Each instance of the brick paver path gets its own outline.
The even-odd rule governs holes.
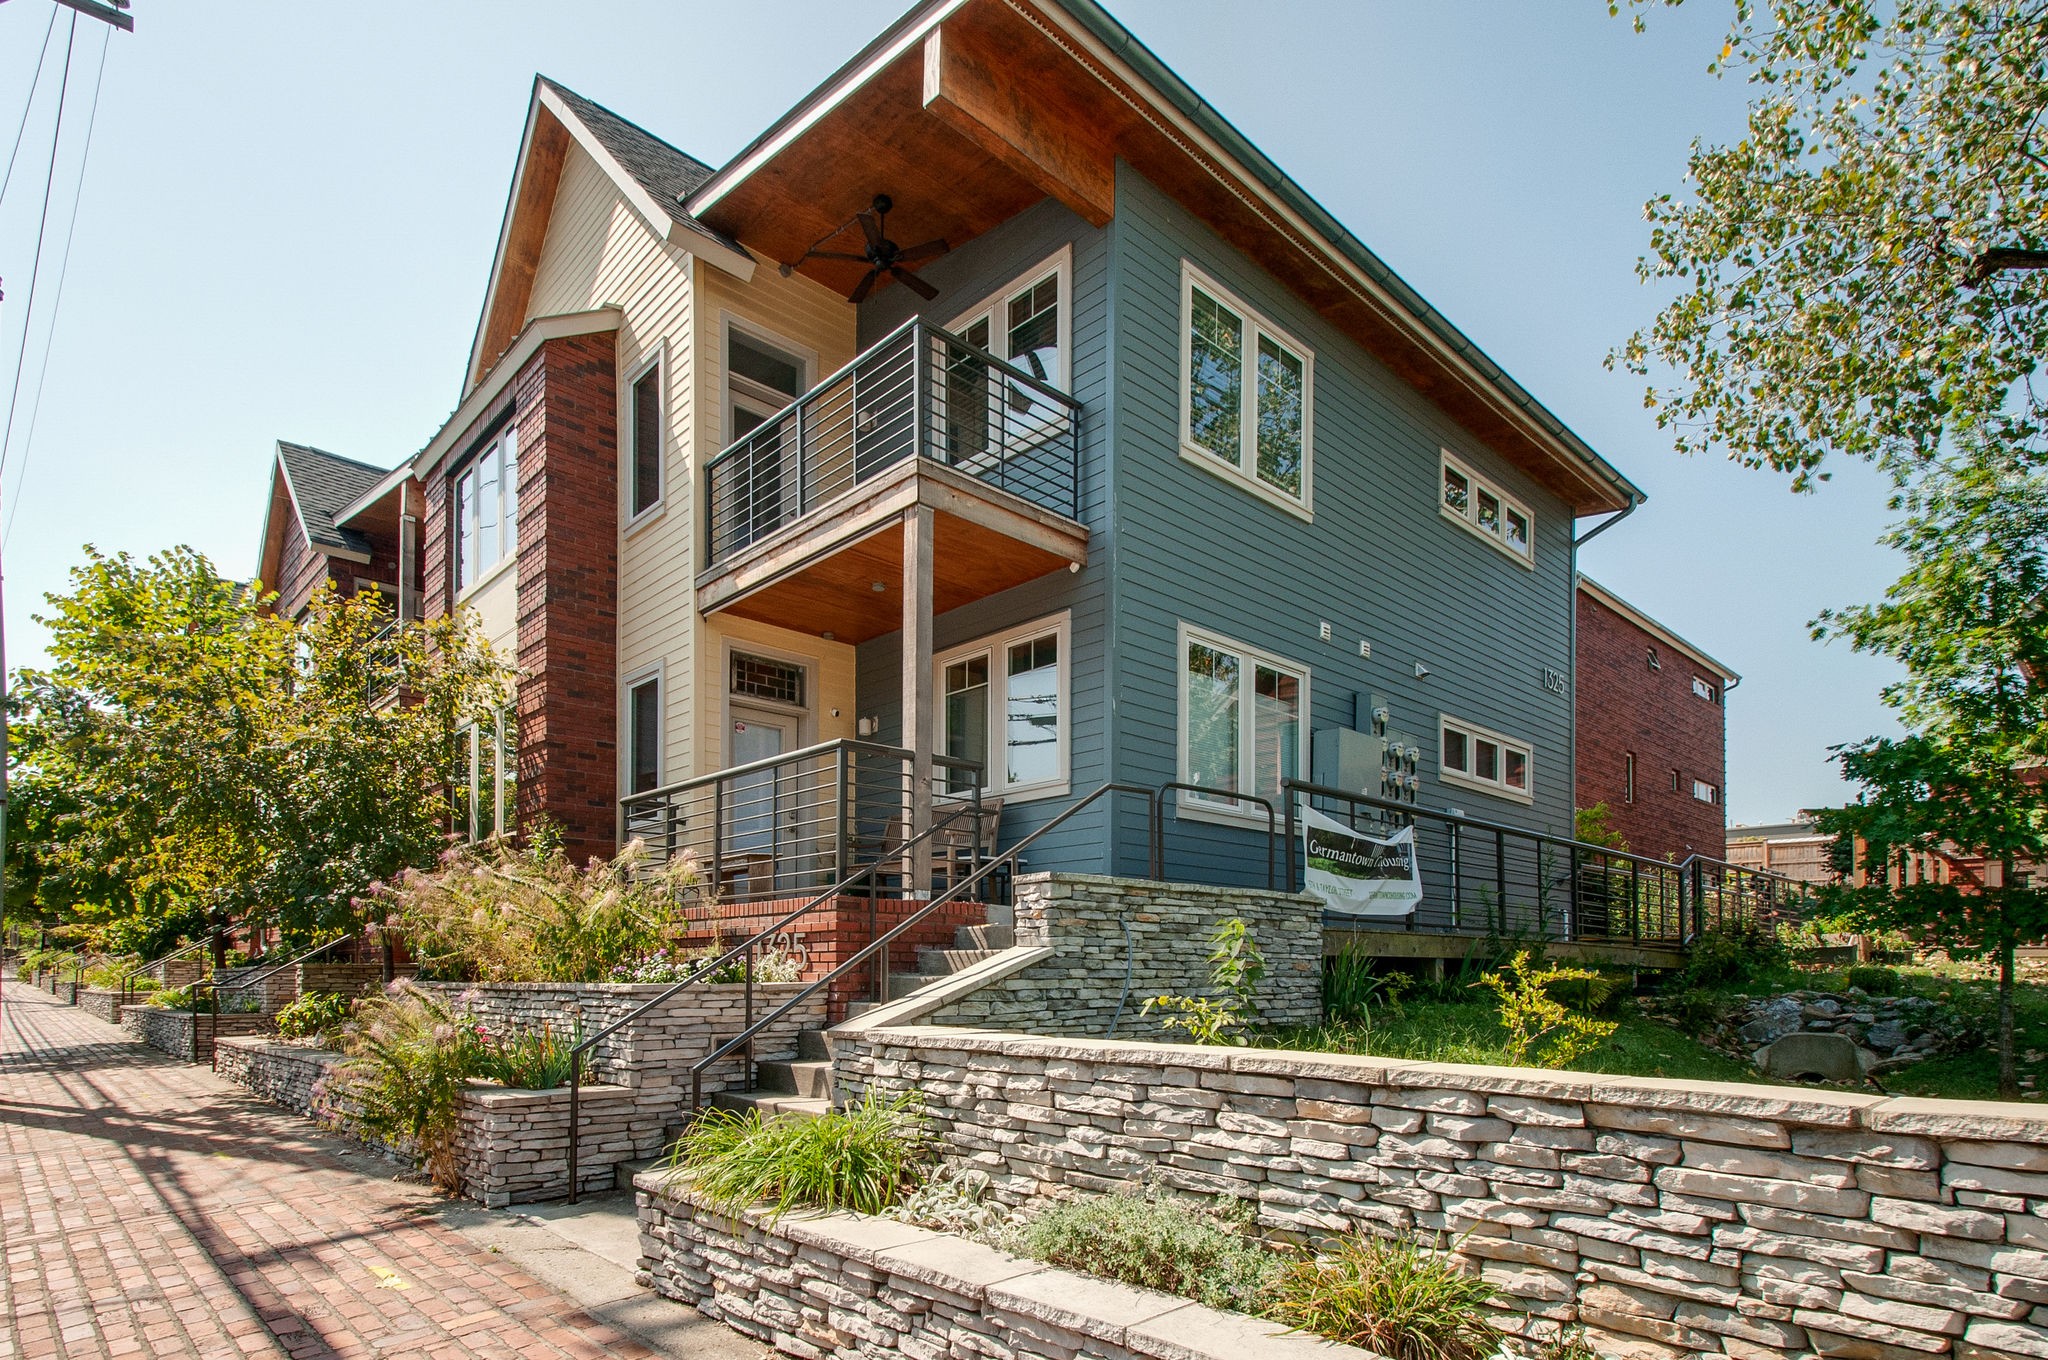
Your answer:
[[[162,1057],[102,1022],[25,985],[8,982],[0,1050],[0,1308],[5,1308],[0,1357],[364,1357],[652,1357],[652,1353],[431,1217],[442,1200],[426,1189],[350,1168],[344,1145],[204,1070]]]

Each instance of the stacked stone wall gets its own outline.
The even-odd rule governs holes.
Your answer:
[[[296,969],[296,989],[298,994],[329,993],[352,997],[370,994],[386,985],[382,963],[344,963],[312,962],[298,965]],[[409,976],[413,970],[409,966],[396,969],[394,976]]]
[[[257,1013],[224,1014],[217,1017],[205,1012],[197,1013],[145,1005],[131,1005],[122,1009],[121,1024],[123,1030],[166,1055],[188,1061],[195,1060],[194,1027],[198,1028],[197,1061],[210,1064],[213,1060],[214,1038],[267,1033],[275,1026],[274,1017]]]
[[[1539,1337],[1575,1323],[1589,1328],[1602,1354],[1652,1360],[1688,1357],[2048,1356],[2048,1113],[2035,1107],[1183,1045],[1066,1040],[940,1028],[835,1030],[835,1083],[840,1099],[915,1091],[949,1153],[991,1173],[996,1195],[1011,1203],[1155,1180],[1192,1192],[1249,1201],[1267,1228],[1292,1233],[1445,1234],[1498,1287],[1514,1321]]]
[[[1320,900],[1302,895],[1100,876],[1057,873],[1020,876],[1015,889],[1015,935],[1018,948],[1051,947],[1052,956],[950,1002],[922,1017],[929,1024],[1027,1030],[1036,1034],[1094,1036],[1133,1032],[1144,1000],[1161,994],[1196,995],[1209,993],[1209,938],[1218,923],[1233,916],[1244,919],[1267,964],[1260,996],[1261,1019],[1273,1025],[1310,1024],[1319,1019],[1323,938]]]
[[[76,1002],[80,1008],[109,1024],[119,1024],[122,1008],[121,993],[117,990],[94,988],[80,988]]]
[[[1169,1295],[1097,1280],[907,1224],[855,1214],[794,1214],[776,1221],[757,1211],[736,1219],[665,1185],[660,1173],[643,1173],[635,1182],[642,1237],[641,1279],[659,1293],[800,1360],[843,1356],[863,1360],[1077,1360],[1378,1360],[1372,1353],[1285,1332],[1275,1324],[1219,1311]]]
[[[212,986],[221,993],[224,1005],[232,999],[238,1004],[246,1004],[248,998],[255,998],[259,1010],[272,1014],[296,999],[299,993],[296,969],[280,970],[274,963],[219,970],[212,974]]]

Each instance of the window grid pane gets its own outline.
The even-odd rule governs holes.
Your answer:
[[[1467,736],[1461,731],[1447,727],[1443,732],[1443,743],[1442,764],[1445,769],[1466,774],[1470,770]]]
[[[1005,700],[1005,736],[1006,782],[1012,786],[1048,782],[1057,778],[1060,703],[1057,635],[1049,635],[1011,645],[1008,649]]]
[[[518,467],[516,434],[508,430],[500,446],[500,468],[499,491],[501,502],[500,522],[502,527],[499,558],[517,553],[518,495]]]
[[[1190,782],[1233,791],[1239,790],[1240,664],[1238,656],[1191,640],[1187,653],[1188,727],[1188,767]]]
[[[743,653],[734,652],[731,659],[730,693],[800,707],[805,703],[804,689],[805,670],[802,665]]]
[[[954,759],[974,762],[986,772],[988,765],[989,685],[989,662],[985,654],[950,663],[946,668],[944,682],[944,754]],[[969,772],[951,769],[946,773],[945,786],[949,792],[962,793],[972,791],[976,782]]]
[[[629,722],[631,747],[630,792],[642,792],[656,787],[659,779],[661,718],[659,702],[659,680],[648,680],[634,687],[629,693]]]
[[[1241,406],[1244,381],[1241,319],[1198,287],[1192,290],[1189,389],[1189,432],[1194,442],[1232,466],[1241,466]]]
[[[1254,757],[1255,776],[1252,793],[1277,800],[1284,780],[1297,777],[1300,742],[1300,679],[1290,673],[1262,665],[1255,668]]]
[[[1305,370],[1301,359],[1262,334],[1259,338],[1257,471],[1260,480],[1298,499],[1301,493],[1302,454],[1305,408]]]

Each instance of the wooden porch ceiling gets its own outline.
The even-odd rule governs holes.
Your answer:
[[[861,643],[899,630],[903,622],[903,516],[915,505],[934,508],[933,613],[937,615],[1087,560],[1087,528],[921,458],[907,461],[891,475],[817,511],[697,579],[698,606],[703,613],[722,612],[847,643]]]
[[[1485,363],[1429,330],[1377,283],[1368,283],[1313,230],[1273,204],[1267,191],[1124,75],[1116,63],[1045,10],[1019,0],[970,0],[893,59],[843,91],[829,87],[764,144],[713,179],[690,207],[702,221],[776,262],[791,263],[883,192],[892,196],[889,236],[903,246],[941,237],[957,248],[1049,195],[1099,226],[1113,214],[1115,161],[1122,159],[1217,230],[1466,428],[1583,514],[1622,509],[1628,494],[1575,454],[1530,430],[1548,419],[1525,412],[1482,373]],[[865,272],[861,264],[812,260],[797,268],[843,295]],[[859,251],[857,230],[824,243],[824,249]]]

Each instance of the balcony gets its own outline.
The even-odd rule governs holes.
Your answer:
[[[900,628],[917,553],[930,549],[930,608],[944,611],[1086,560],[1088,532],[1078,521],[1080,406],[1049,383],[937,327],[911,321],[895,331],[709,462],[706,569],[697,579],[699,606],[855,643]],[[906,558],[904,524],[928,510],[930,539]]]

